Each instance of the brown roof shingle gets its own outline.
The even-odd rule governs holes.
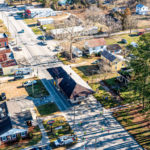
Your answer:
[[[86,43],[86,45],[89,47],[93,47],[91,48],[96,47],[106,45],[106,42],[104,38],[98,38],[100,39],[96,39],[88,40]]]

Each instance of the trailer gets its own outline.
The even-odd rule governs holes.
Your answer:
[[[42,19],[38,19],[37,22],[38,25],[44,25],[51,24],[55,21],[54,20],[53,18],[44,18]]]

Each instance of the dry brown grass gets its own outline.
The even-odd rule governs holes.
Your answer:
[[[33,79],[25,79],[16,81],[1,83],[0,86],[0,92],[5,92],[6,94],[7,99],[10,99],[15,97],[28,96],[28,94],[25,88],[21,87],[23,82],[30,80],[35,80]]]

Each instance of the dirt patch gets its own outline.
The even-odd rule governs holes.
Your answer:
[[[22,83],[29,80],[35,80],[33,79],[22,79],[24,80],[12,81],[11,81],[3,83],[0,84],[0,92],[2,92],[6,93],[6,95],[7,99],[11,99],[15,97],[28,96],[28,94],[25,88],[22,87]]]

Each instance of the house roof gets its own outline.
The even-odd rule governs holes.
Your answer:
[[[141,8],[145,6],[143,4],[139,4],[135,6]]]
[[[4,33],[0,33],[0,38],[7,38],[7,35]]]
[[[112,54],[105,50],[106,51],[103,51],[102,50],[101,55],[107,59],[108,60],[112,62],[116,59],[116,56],[112,55]]]
[[[57,85],[59,85],[59,86],[66,96],[70,99],[76,99],[78,97],[85,96],[95,93],[91,90],[86,88],[79,84],[75,82],[75,79],[74,81],[68,73],[67,75],[67,72],[61,67],[58,67],[54,68],[49,68],[48,71],[54,79],[58,79],[55,81],[57,81]]]
[[[77,83],[70,77],[66,78],[61,78],[57,80],[57,83],[61,89],[62,89],[66,96],[70,99],[74,99],[74,100],[78,97],[87,96],[94,93],[93,91],[82,86]]]
[[[112,44],[107,46],[107,50],[112,51],[121,50],[122,49],[120,45],[118,44]]]
[[[7,56],[5,52],[4,54],[0,54],[0,62],[6,61],[7,60]]]
[[[0,114],[0,135],[4,134],[6,132],[12,128],[11,120],[9,114],[8,116],[8,111],[7,107],[6,102],[4,102],[0,104],[0,111],[1,109]],[[4,116],[5,117],[2,117],[2,113]]]
[[[1,46],[0,51],[2,51],[10,49],[9,46],[4,46],[6,47],[2,47]]]
[[[106,42],[104,38],[98,38],[100,39],[95,39],[89,40],[84,44],[87,45],[88,47],[92,47],[92,48],[100,46],[106,45]]]
[[[1,62],[1,64],[2,68],[14,66],[18,65],[17,64],[17,63],[15,59],[11,59],[13,60],[4,61],[6,62]]]

